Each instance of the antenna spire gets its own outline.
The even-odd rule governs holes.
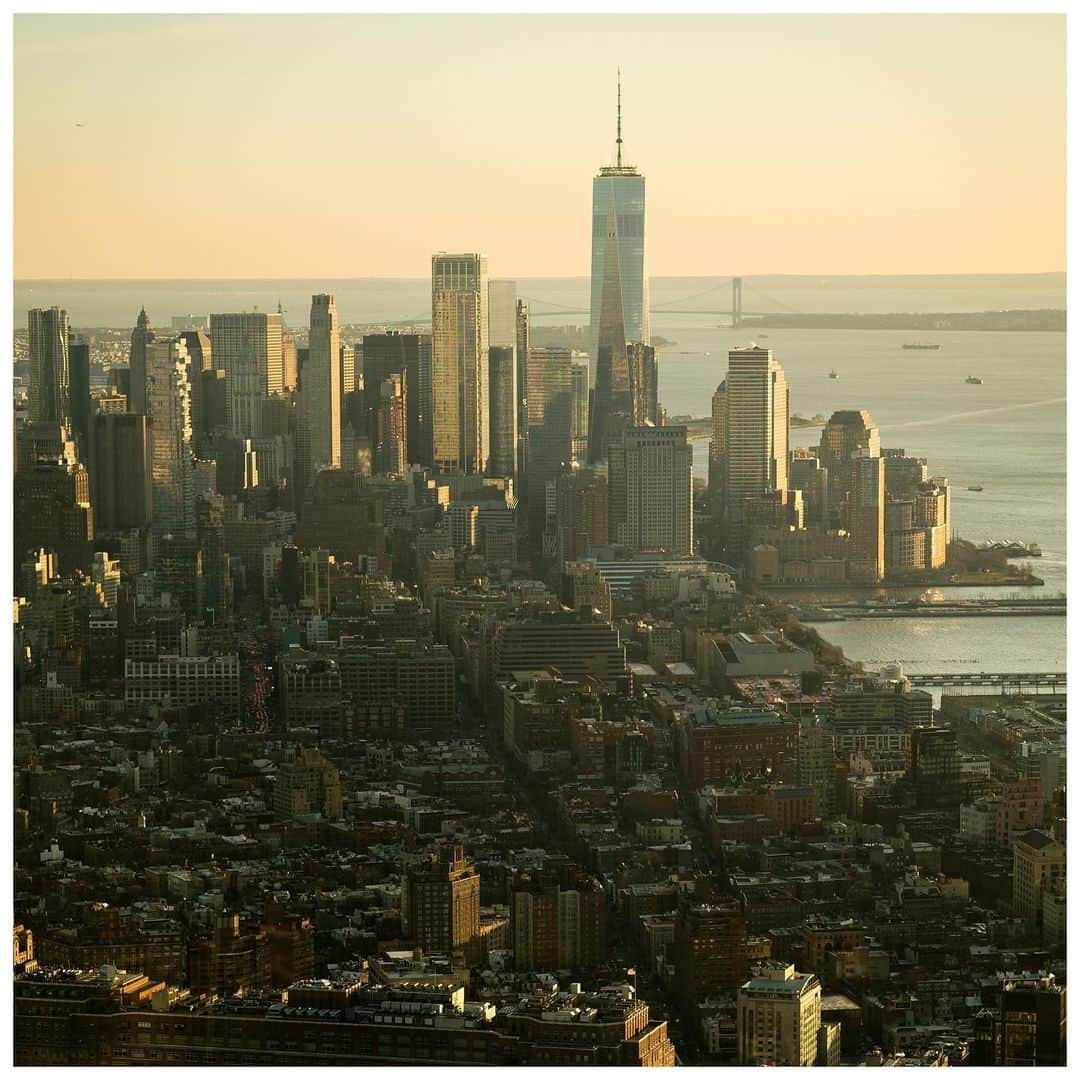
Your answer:
[[[621,151],[622,147],[621,124],[621,68],[617,70],[617,166],[621,167]]]

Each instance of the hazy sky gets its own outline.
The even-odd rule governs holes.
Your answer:
[[[623,67],[624,153],[647,176],[647,258],[651,274],[1030,272],[1065,270],[1065,18],[1059,15],[864,15],[562,16],[16,16],[15,21],[15,273],[17,277],[165,278],[426,276],[433,250],[485,250],[492,275],[583,275],[589,273],[590,183],[596,168],[614,158],[615,66]]]

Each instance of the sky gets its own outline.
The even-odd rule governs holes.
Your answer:
[[[650,275],[1025,273],[1065,270],[1065,20],[1063,15],[300,15],[24,15],[14,17],[16,278],[197,278],[426,277],[433,251],[485,251],[493,276],[575,276],[589,273],[591,177],[614,158],[616,68],[622,68],[624,155],[647,176],[647,256]]]

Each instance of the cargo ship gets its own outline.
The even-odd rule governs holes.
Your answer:
[[[937,350],[940,348],[940,344],[913,342],[903,344],[902,348],[906,350]]]
[[[980,377],[974,376],[968,376],[965,381],[967,384],[974,385],[982,385],[983,381]]]

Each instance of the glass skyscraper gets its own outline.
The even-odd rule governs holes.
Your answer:
[[[648,284],[645,265],[645,180],[635,167],[621,163],[621,90],[616,165],[602,167],[593,182],[592,233],[591,319],[590,328],[592,367],[596,377],[589,451],[593,462],[607,457],[607,421],[613,414],[629,412],[629,377],[626,344],[637,342],[650,343]]]

